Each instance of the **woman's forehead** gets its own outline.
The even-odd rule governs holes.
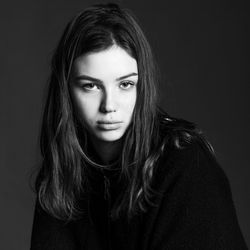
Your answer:
[[[134,73],[138,73],[137,63],[135,59],[128,54],[124,49],[118,46],[114,45],[108,49],[96,52],[88,53],[78,57],[74,63],[74,71],[75,75],[79,75],[83,74],[88,75],[95,77],[108,77],[106,76],[113,77],[119,77],[128,74]]]

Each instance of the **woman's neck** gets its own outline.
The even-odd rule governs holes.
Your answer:
[[[91,137],[90,139],[94,152],[97,156],[101,162],[101,164],[108,165],[114,162],[119,156],[122,150],[122,143],[123,145],[122,139],[115,141],[111,141],[111,142],[99,140],[97,138],[93,138]]]

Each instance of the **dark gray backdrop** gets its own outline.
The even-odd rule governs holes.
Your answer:
[[[160,68],[162,72],[160,90],[162,106],[172,115],[193,121],[201,127],[214,147],[218,158],[230,181],[234,200],[240,225],[248,245],[250,245],[250,217],[249,150],[249,56],[249,41],[247,37],[249,19],[247,5],[242,1],[159,1],[155,0],[143,1],[124,0],[120,2],[126,7],[130,8],[137,16],[152,46]],[[28,249],[33,217],[34,195],[29,185],[29,177],[34,167],[39,163],[38,134],[40,125],[45,83],[48,76],[50,58],[65,25],[73,15],[95,1],[69,1],[65,0],[45,1],[33,1],[7,1],[1,5],[1,90],[0,94],[1,122],[1,154],[0,161],[1,167],[0,182],[1,200],[0,249]]]

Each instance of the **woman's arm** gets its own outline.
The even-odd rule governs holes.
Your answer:
[[[152,233],[151,243],[149,249],[155,250],[176,249],[229,250],[229,249],[242,250],[247,248],[238,223],[228,180],[226,176],[221,168],[208,150],[206,150],[197,144],[192,146],[188,149],[181,150],[180,153],[175,153],[175,156],[170,156],[172,164],[172,168],[165,179],[162,186],[164,193],[161,203],[156,216]],[[166,164],[165,168],[170,167]]]
[[[53,250],[51,249],[60,250],[72,250],[76,249],[75,245],[74,236],[71,229],[70,230],[70,225],[65,223],[65,222],[52,217],[43,210],[37,200],[35,208],[33,224],[31,240],[31,250]]]

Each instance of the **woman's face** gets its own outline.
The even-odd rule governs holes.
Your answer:
[[[116,141],[122,137],[130,124],[136,101],[137,92],[138,72],[137,63],[135,59],[128,54],[125,50],[118,46],[115,45],[105,50],[98,52],[88,53],[78,57],[74,62],[72,79],[70,85],[71,97],[78,116],[90,135],[103,141]]]

